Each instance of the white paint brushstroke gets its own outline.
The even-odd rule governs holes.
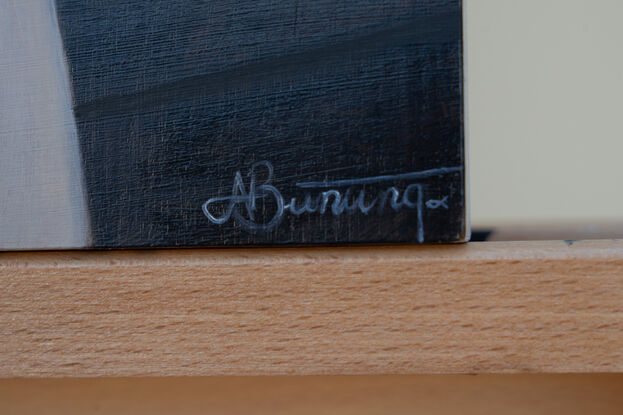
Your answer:
[[[90,245],[88,212],[85,201],[84,180],[76,125],[72,109],[72,96],[69,76],[53,0],[2,0],[0,11],[0,250],[24,249],[82,248]]]

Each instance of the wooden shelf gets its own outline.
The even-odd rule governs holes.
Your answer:
[[[285,249],[0,253],[0,377],[55,377],[360,374],[623,372],[623,241],[595,241],[570,243],[558,242],[476,243],[455,246]]]
[[[164,414],[189,415],[201,414],[306,415],[330,414],[351,415],[376,415],[381,414],[404,415],[423,414],[431,415],[544,414],[585,415],[620,415],[623,407],[623,374],[558,374],[554,375],[494,375],[472,376],[453,375],[431,376],[333,376],[154,378],[24,379],[0,379],[0,414],[82,415],[87,414],[139,415]]]

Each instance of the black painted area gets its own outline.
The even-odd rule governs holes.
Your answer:
[[[470,241],[475,242],[485,242],[489,239],[493,232],[492,230],[472,230],[471,235]]]
[[[70,67],[83,158],[94,243],[97,247],[435,242],[462,241],[465,231],[464,157],[463,153],[461,5],[459,0],[432,1],[387,0],[327,1],[138,1],[57,0],[57,10]],[[274,166],[272,185],[283,197],[285,206],[296,196],[298,209],[308,193],[312,201],[334,189],[344,199],[350,186],[350,205],[364,190],[364,207],[376,201],[366,215],[359,209],[332,212],[335,193],[325,194],[328,204],[323,215],[320,206],[297,216],[287,209],[272,229],[265,229],[279,211],[279,199],[269,187],[260,188],[269,175],[266,162],[255,167],[256,192],[252,192],[251,166],[264,160]],[[237,171],[248,197],[235,206],[231,218],[221,225],[210,221],[201,208],[209,199],[231,196]],[[384,176],[373,183],[306,189],[296,183],[333,181]],[[409,185],[411,191],[406,204],[393,210],[387,189],[393,186],[399,193],[399,203]],[[216,217],[228,212],[228,200],[210,204],[209,211]],[[413,180],[400,174],[433,170],[431,174]]]

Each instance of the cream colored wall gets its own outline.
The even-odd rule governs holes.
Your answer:
[[[472,221],[475,226],[523,220],[588,221],[596,219],[623,220],[623,169],[619,168],[623,149],[623,0],[465,0],[467,105],[470,160]]]

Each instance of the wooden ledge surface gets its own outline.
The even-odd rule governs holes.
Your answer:
[[[51,377],[366,374],[623,372],[623,241],[565,242],[476,243],[450,246],[280,249],[0,253],[0,377]]]
[[[553,375],[491,375],[473,376],[453,375],[431,376],[313,376],[161,378],[19,379],[0,379],[0,413],[10,415],[82,415],[86,414],[109,415],[143,415],[164,414],[187,415],[209,414],[230,415],[250,414],[255,415],[309,415],[328,414],[351,415],[411,415],[415,414],[438,415],[543,415],[547,414],[580,415],[621,415],[623,404],[623,374],[557,374]]]

